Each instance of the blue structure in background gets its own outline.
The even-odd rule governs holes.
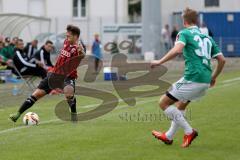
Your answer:
[[[201,12],[200,15],[200,20],[206,24],[213,34],[213,37],[221,48],[224,55],[229,57],[234,56],[240,56],[240,12]]]
[[[240,57],[240,12],[200,12],[200,22],[204,22],[209,29],[210,29],[213,34],[213,37],[216,42],[219,46],[226,57],[236,57],[236,56]],[[173,25],[177,25],[181,28],[183,26],[181,20],[181,12],[174,12],[173,15],[172,19]]]

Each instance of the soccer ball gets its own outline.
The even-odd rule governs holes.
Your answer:
[[[23,123],[26,125],[31,125],[29,126],[34,125],[38,125],[39,123],[39,117],[36,113],[32,112],[28,112],[28,114],[27,112],[23,118]]]

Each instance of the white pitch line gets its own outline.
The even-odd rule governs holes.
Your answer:
[[[0,131],[0,135],[5,133],[12,132],[18,130],[24,129],[32,126],[18,126],[20,127],[16,127],[3,130]],[[42,124],[46,124],[54,122],[61,121],[60,119],[53,119],[51,120],[40,122],[40,126]],[[152,102],[157,100],[155,99],[151,99],[153,100],[141,101],[137,102],[136,105],[144,104],[147,103]],[[121,109],[129,107],[130,107],[132,106],[125,105],[121,105],[116,108],[117,109]],[[87,108],[95,107],[99,105],[100,104],[90,104],[92,105],[88,105],[89,107]],[[34,127],[33,125],[32,127]]]
[[[240,77],[236,77],[238,78],[234,78],[222,81],[222,83],[230,83],[235,81],[239,81],[240,79]]]
[[[215,87],[211,88],[210,89],[210,90],[222,88],[234,85],[239,83],[239,81],[230,81],[226,82],[221,84],[223,85],[219,85]]]
[[[13,131],[14,131],[26,128],[33,127],[35,126],[18,126],[20,127],[16,127],[3,130],[0,131],[0,135],[6,133]],[[40,124],[47,124],[52,122],[61,121],[58,119],[53,119],[51,120],[40,122]]]

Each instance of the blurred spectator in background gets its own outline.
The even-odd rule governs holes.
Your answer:
[[[208,28],[210,38],[211,37],[213,37],[214,36],[212,31]]]
[[[0,41],[4,42],[4,37],[0,35]]]
[[[4,47],[2,55],[3,53],[7,59],[8,60],[12,60],[14,56],[15,51],[14,53],[14,51],[16,43],[18,39],[18,37],[14,37],[10,42],[10,38],[8,36],[6,39],[5,37],[6,44],[5,42],[5,47]]]
[[[5,45],[3,41],[0,40],[0,51],[4,48],[4,44]]]
[[[4,50],[4,43],[1,39],[0,41],[0,53],[1,63],[4,62],[6,62],[7,58],[5,57]]]
[[[22,39],[18,39],[17,42],[15,51],[15,55],[13,59],[13,62],[15,66],[22,76],[23,75],[31,75],[38,76],[42,78],[45,78],[47,73],[45,69],[43,67],[44,65],[40,62],[36,62],[35,59],[29,59],[27,55],[24,51],[24,43]],[[13,73],[18,74],[14,71],[13,69]]]
[[[178,27],[176,24],[173,28],[171,35],[172,45],[174,45],[176,40],[177,35],[179,31],[178,32]]]
[[[38,40],[34,39],[36,40],[34,40],[31,42],[27,43],[24,49],[25,53],[27,53],[27,57],[30,59],[34,57],[34,55],[37,50]]]
[[[7,67],[5,68],[11,70],[12,68],[11,69],[12,59],[9,58],[8,55],[7,51],[5,47],[5,43],[4,42],[0,40],[0,61],[1,65]]]
[[[8,46],[11,42],[11,41],[10,37],[6,37],[5,40],[5,46]]]
[[[200,30],[201,33],[208,36],[209,35],[209,31],[204,22],[200,25],[199,31]]]
[[[100,64],[101,62],[102,57],[101,48],[101,43],[99,39],[99,34],[95,34],[94,37],[95,39],[92,46],[92,53],[95,58],[95,72],[99,72],[99,65],[102,65]]]
[[[14,52],[18,39],[20,38],[16,37],[13,37],[10,42],[8,46],[9,46],[11,51],[10,51],[12,54],[12,51],[14,56]]]
[[[36,61],[37,62],[41,62],[44,66],[44,67],[47,71],[49,67],[53,67],[53,65],[51,61],[50,54],[52,52],[53,48],[53,42],[49,40],[47,40],[43,46],[35,53],[34,57]]]
[[[170,31],[169,26],[167,23],[162,30],[161,33],[165,49],[165,51],[168,51],[170,49],[171,45],[171,35]]]

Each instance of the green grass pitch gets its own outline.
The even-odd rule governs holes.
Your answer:
[[[157,104],[159,96],[148,98],[138,98],[136,107],[128,107],[125,103],[121,102],[117,108],[111,112],[101,117],[88,121],[75,124],[58,120],[55,115],[54,110],[54,106],[64,97],[60,96],[48,96],[38,102],[29,111],[36,112],[40,117],[40,126],[26,127],[22,124],[22,118],[14,125],[8,119],[9,114],[15,112],[26,96],[13,97],[6,94],[3,90],[4,85],[0,85],[1,104],[0,113],[0,160],[22,160],[31,159],[36,160],[40,159],[55,160],[109,160],[113,159],[117,160],[121,159],[126,160],[171,160],[176,159],[187,160],[191,159],[198,160],[235,160],[240,159],[240,140],[239,136],[240,130],[240,96],[240,71],[229,71],[221,75],[215,88],[209,90],[206,96],[198,102],[193,102],[189,107],[188,117],[192,126],[199,131],[199,135],[189,148],[185,149],[180,147],[184,133],[180,129],[175,138],[172,146],[167,146],[152,137],[151,132],[154,129],[166,130],[170,123],[166,118],[158,119],[151,119],[147,116],[151,114],[164,115],[159,109]],[[91,109],[92,104],[97,104],[101,101],[91,98],[78,96],[78,110],[82,112]],[[97,82],[99,86],[104,85],[108,85],[103,82]],[[175,81],[176,77],[170,80]]]

